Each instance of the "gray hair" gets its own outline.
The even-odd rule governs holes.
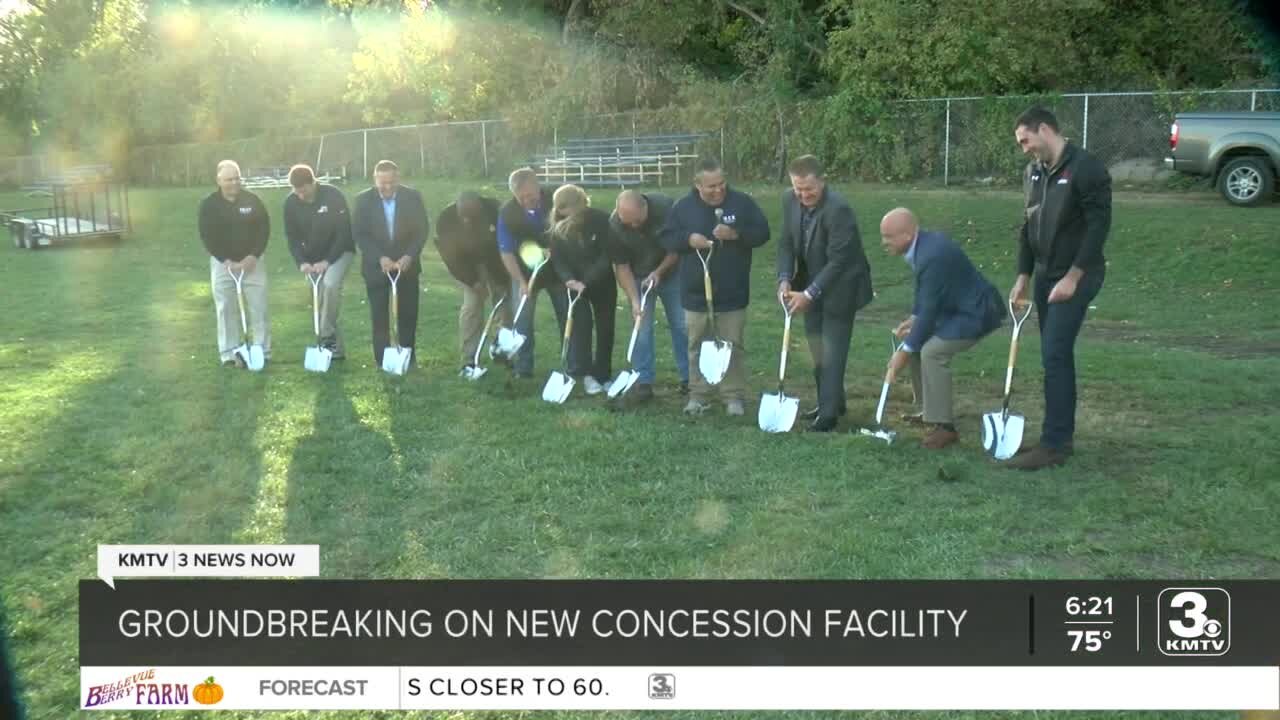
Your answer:
[[[241,175],[241,168],[236,161],[228,159],[226,159],[219,162],[216,167],[215,176],[220,174],[224,169],[229,168],[234,169],[237,175]]]
[[[522,167],[512,172],[509,177],[508,183],[509,191],[514,194],[517,189],[528,182],[537,180],[537,174],[532,168],[526,167]]]

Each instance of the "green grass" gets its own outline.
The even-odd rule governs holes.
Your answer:
[[[638,412],[616,413],[578,395],[562,408],[541,403],[538,390],[559,353],[549,303],[539,303],[537,379],[507,389],[500,367],[477,385],[456,378],[458,289],[428,248],[419,339],[422,368],[399,381],[370,366],[368,313],[358,272],[348,277],[342,323],[352,358],[325,377],[303,372],[300,357],[310,338],[310,289],[291,264],[280,230],[281,191],[262,192],[274,216],[268,259],[275,363],[261,376],[218,368],[206,257],[194,232],[197,191],[139,189],[131,195],[136,234],[124,244],[35,252],[6,249],[0,332],[0,577],[20,679],[33,718],[67,718],[78,708],[76,581],[93,576],[98,543],[319,543],[324,577],[799,578],[1047,578],[1280,577],[1279,446],[1273,436],[1280,395],[1280,323],[1275,259],[1280,206],[1242,211],[1211,197],[1117,195],[1108,279],[1077,347],[1082,392],[1076,457],[1064,468],[1029,476],[998,469],[980,453],[979,415],[999,406],[1008,328],[956,360],[961,445],[940,455],[919,449],[909,430],[892,449],[849,434],[766,436],[748,419],[682,417],[666,332],[659,328],[660,401]],[[949,230],[999,287],[1010,284],[1020,201],[1015,193],[844,187],[858,214],[879,297],[858,319],[847,375],[852,427],[870,420],[886,358],[886,331],[909,310],[911,280],[906,265],[878,249],[877,220],[893,205],[911,205],[929,227]],[[755,392],[773,387],[782,318],[772,299],[773,242],[758,253],[746,345]],[[1041,414],[1039,351],[1033,320],[1021,353],[1016,399],[1035,439]],[[806,406],[814,399],[808,353],[797,342],[788,378]],[[422,186],[433,214],[457,191],[453,183]],[[778,188],[755,189],[773,223],[779,220]],[[620,308],[615,366],[624,367],[626,311]],[[911,394],[900,384],[887,411],[896,418]],[[106,712],[94,717],[151,718],[160,714]],[[594,205],[611,206],[612,192],[595,191]],[[0,208],[26,202],[0,196]],[[939,481],[943,466],[958,480]]]

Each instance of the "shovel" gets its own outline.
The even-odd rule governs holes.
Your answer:
[[[881,440],[888,444],[892,444],[897,436],[897,432],[884,428],[882,423],[884,410],[890,388],[890,381],[887,371],[886,373],[875,416],[875,426],[871,428],[860,428],[860,434]],[[901,349],[902,345],[897,343],[896,335],[891,335],[891,355]]]
[[[799,402],[798,397],[785,396],[783,386],[785,377],[787,357],[790,341],[792,314],[783,302],[785,316],[780,364],[778,388],[776,394],[762,394],[758,414],[758,423],[761,430],[772,433],[787,432],[791,430],[798,415]]]
[[[522,295],[510,328],[504,327],[499,330],[495,343],[490,349],[490,359],[512,358],[523,346],[527,338],[515,329],[528,299],[528,293]],[[549,254],[540,246],[531,241],[523,244],[519,251],[520,259],[532,270],[528,284],[530,292],[534,291],[535,283],[539,272],[549,260]]]
[[[241,269],[238,274],[229,272],[236,284],[237,299],[242,325],[242,343],[233,351],[249,370],[256,372],[263,370],[265,363],[264,351],[261,345],[257,343],[249,344],[250,336],[247,323],[242,285],[245,270]]]
[[[732,344],[719,337],[715,322],[712,284],[709,269],[709,264],[714,248],[711,248],[704,256],[700,250],[695,250],[704,267],[704,292],[709,316],[708,337],[701,342],[699,361],[699,370],[710,386],[719,384],[727,372],[732,356]]]
[[[562,404],[566,401],[575,385],[575,380],[567,374],[567,358],[573,322],[573,310],[577,301],[582,295],[581,291],[575,294],[573,290],[568,290],[569,303],[562,345],[561,370],[553,371],[544,387],[541,398],[549,403]]]
[[[506,296],[502,296],[494,305],[487,320],[473,358],[473,364],[464,369],[463,375],[466,379],[474,381],[483,377],[487,372],[487,368],[481,367],[479,363],[481,351],[483,347],[494,318],[502,305],[506,301]]]
[[[391,345],[384,349],[382,361],[382,369],[387,373],[401,377],[407,373],[411,358],[411,349],[399,345],[398,330],[398,303],[397,284],[400,273],[397,269],[394,275],[390,272],[386,273],[391,283],[390,310],[390,321]]]
[[[985,450],[997,460],[1006,460],[1014,456],[1020,448],[1025,427],[1025,418],[1021,415],[1009,415],[1009,406],[1012,381],[1021,327],[1031,312],[1031,303],[1027,302],[1020,317],[1016,312],[1011,300],[1008,306],[1013,325],[1002,407],[1001,411],[983,414],[983,445]]]
[[[313,289],[313,325],[316,337],[316,344],[306,349],[304,359],[304,368],[309,371],[324,373],[330,369],[333,353],[328,349],[321,346],[319,323],[318,289],[324,273],[309,273],[308,277]]]
[[[627,363],[633,365],[631,369],[621,372],[608,388],[606,396],[610,399],[615,399],[625,394],[639,379],[639,374],[634,368],[632,358],[640,327],[647,309],[647,298],[654,284],[647,284],[642,294],[640,306],[642,310],[641,314],[635,320],[628,347],[627,356]]]

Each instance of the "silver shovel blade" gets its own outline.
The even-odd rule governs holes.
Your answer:
[[[877,429],[865,428],[860,428],[860,434],[874,438],[883,441],[887,444],[892,444],[896,438],[897,434],[895,431],[886,430],[882,428]]]
[[[633,370],[628,370],[620,373],[610,385],[607,391],[607,398],[614,399],[624,394],[635,384],[639,377],[639,373]]]
[[[496,359],[499,357],[513,357],[523,346],[526,339],[524,335],[511,328],[504,327],[499,330],[496,341],[490,351],[491,358]]]
[[[543,389],[542,396],[543,400],[551,403],[562,404],[566,401],[575,385],[574,379],[558,371],[554,371],[549,378]]]
[[[304,369],[313,372],[326,372],[330,369],[332,358],[332,351],[326,348],[317,346],[307,347],[304,358]]]
[[[1025,427],[1025,418],[1020,415],[1010,415],[1006,418],[999,412],[984,414],[983,423],[983,441],[984,449],[996,459],[1001,461],[1010,459],[1015,455],[1021,446]]]
[[[463,371],[463,376],[470,381],[476,381],[482,378],[487,372],[488,368],[476,366],[469,366]]]
[[[383,354],[382,369],[386,372],[393,375],[402,376],[406,374],[409,367],[411,352],[410,348],[397,346],[390,346],[385,349]]]
[[[732,346],[729,342],[706,340],[701,345],[699,360],[699,370],[709,385],[717,385],[722,381],[729,367],[732,355]]]
[[[772,433],[790,432],[798,415],[799,405],[798,397],[786,396],[780,393],[767,393],[762,395],[758,413],[758,424],[761,430]]]

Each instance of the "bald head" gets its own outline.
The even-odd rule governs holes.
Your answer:
[[[919,227],[917,219],[913,212],[906,208],[900,207],[888,212],[883,218],[880,224],[880,230],[882,241],[882,246],[887,253],[898,256],[906,254],[914,241]]]
[[[635,229],[642,228],[648,217],[648,203],[643,194],[635,190],[625,190],[617,196],[616,207],[616,214],[620,222],[625,226]]]

